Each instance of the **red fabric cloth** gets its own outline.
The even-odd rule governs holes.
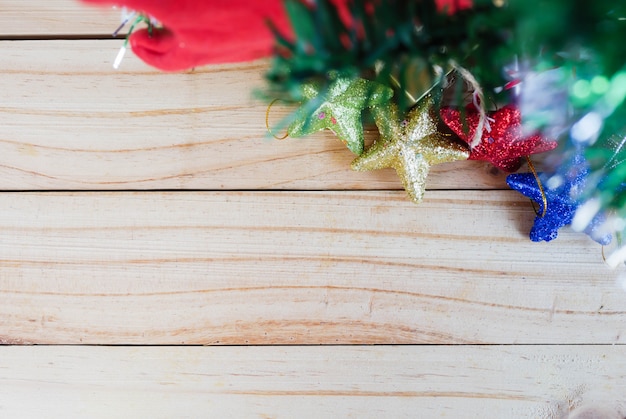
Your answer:
[[[209,64],[247,61],[270,55],[273,51],[274,38],[266,23],[267,19],[271,20],[283,34],[291,34],[291,29],[281,0],[81,0],[86,3],[110,6],[123,6],[154,18],[163,24],[164,29],[154,29],[151,36],[147,29],[136,30],[130,37],[130,44],[135,54],[147,63],[164,71],[178,71]]]
[[[151,36],[147,29],[136,30],[130,37],[130,44],[135,54],[147,63],[164,71],[178,71],[208,64],[248,61],[271,55],[274,47],[274,38],[267,24],[267,20],[271,20],[282,34],[290,36],[291,28],[283,4],[283,0],[81,0],[86,3],[103,6],[123,6],[156,19],[163,24],[163,29],[153,29]],[[472,6],[472,0],[436,0],[437,8],[450,14]],[[351,26],[352,22],[348,6],[349,0],[331,0],[345,25]]]

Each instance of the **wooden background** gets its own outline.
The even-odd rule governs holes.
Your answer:
[[[603,263],[600,246],[565,228],[553,243],[531,243],[527,236],[535,214],[526,199],[506,189],[503,175],[484,163],[460,162],[437,167],[430,176],[425,202],[418,207],[406,199],[393,172],[351,173],[351,155],[333,136],[323,133],[303,139],[276,141],[267,137],[264,124],[266,105],[252,99],[251,90],[261,86],[266,62],[209,67],[181,74],[161,74],[128,54],[117,72],[110,66],[123,41],[109,38],[119,21],[119,12],[86,8],[71,0],[0,0],[0,237],[0,343],[0,417],[345,417],[564,418],[579,405],[591,404],[619,410],[626,387],[626,295],[621,285],[625,269],[611,270]],[[286,110],[275,108],[276,119]]]

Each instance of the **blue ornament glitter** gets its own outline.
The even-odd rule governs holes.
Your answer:
[[[588,173],[588,169],[583,156],[577,152],[568,171],[565,175],[558,174],[552,179],[541,173],[538,176],[544,191],[546,202],[545,215],[541,216],[544,212],[543,195],[536,176],[532,173],[512,174],[507,177],[506,181],[509,186],[539,204],[538,214],[534,221],[534,224],[530,232],[530,239],[535,242],[542,241],[550,241],[556,238],[561,227],[571,224],[575,212],[581,203],[575,199],[583,189]],[[602,234],[598,231],[606,218],[601,214],[595,217],[585,230],[590,237],[602,245],[610,243],[612,235]],[[558,184],[552,188],[548,186],[554,183]]]

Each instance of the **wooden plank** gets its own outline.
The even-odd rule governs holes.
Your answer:
[[[0,339],[6,343],[93,344],[171,344],[500,343],[621,343],[625,341],[626,297],[615,281],[625,270],[612,271],[603,264],[600,247],[585,236],[564,230],[553,243],[530,243],[527,236],[534,214],[528,202],[509,191],[431,191],[420,207],[408,202],[400,192],[104,193],[0,193]]]
[[[129,53],[118,72],[112,69],[111,64],[121,45],[120,41],[38,41],[0,42],[0,90],[4,93],[0,108],[0,189],[10,190],[195,189],[294,189],[315,190],[344,189],[398,189],[400,184],[392,170],[364,173],[351,172],[349,165],[354,156],[330,134],[322,133],[303,139],[276,140],[269,138],[265,128],[266,104],[253,100],[252,91],[263,86],[264,62],[210,67],[183,74],[164,74],[150,69]],[[504,175],[493,172],[491,165],[475,162],[460,162],[436,167],[429,178],[428,187],[434,189],[468,189],[505,188]],[[278,122],[287,110],[275,106],[271,118]]]
[[[237,417],[285,418],[354,417],[362,418],[399,417],[527,418],[548,419],[563,418],[583,405],[609,410],[624,415],[623,396],[626,392],[626,348],[619,346],[535,346],[528,347],[465,346],[339,347],[32,347],[0,347],[0,410],[5,417],[149,417],[160,418],[183,417]]]
[[[93,35],[109,36],[121,22],[121,12],[112,8],[97,8],[85,6],[77,0],[3,0],[0,4],[0,37],[20,37],[45,36],[47,37]]]

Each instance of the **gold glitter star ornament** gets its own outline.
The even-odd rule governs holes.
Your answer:
[[[437,120],[432,111],[433,105],[432,95],[427,95],[410,111],[405,119],[400,121],[397,107],[393,104],[377,107],[372,110],[380,136],[365,153],[355,159],[352,163],[352,169],[358,171],[375,170],[394,167],[410,199],[417,203],[421,202],[425,191],[426,179],[431,166],[442,163],[469,159],[469,149],[463,145],[456,143],[446,136],[438,131]]]
[[[337,77],[330,85],[326,91],[322,90],[320,85],[315,83],[308,83],[303,85],[303,97],[308,100],[297,111],[294,119],[287,131],[290,137],[301,137],[325,129],[331,129],[343,143],[354,153],[359,155],[363,152],[364,144],[363,128],[361,114],[364,109],[379,105],[388,102],[393,95],[392,89],[386,86],[369,80]]]

